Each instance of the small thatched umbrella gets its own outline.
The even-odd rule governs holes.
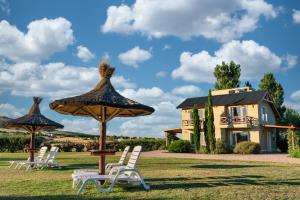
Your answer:
[[[96,155],[100,155],[99,166],[99,174],[105,174],[105,156],[112,153],[105,150],[106,138],[106,122],[110,121],[113,117],[128,117],[141,116],[148,115],[154,112],[153,108],[139,103],[124,97],[117,92],[112,85],[110,79],[113,74],[115,69],[111,67],[106,63],[102,63],[99,67],[99,72],[101,77],[101,81],[97,84],[95,88],[88,92],[79,96],[72,97],[54,101],[54,102],[50,104],[50,108],[60,113],[65,114],[84,116],[90,116],[97,120],[100,124],[100,133],[99,150],[92,151],[92,154]]]
[[[33,162],[34,160],[35,142],[35,132],[44,129],[48,129],[46,130],[52,129],[63,128],[63,125],[62,125],[47,118],[40,113],[39,105],[42,100],[42,98],[38,97],[33,97],[33,104],[29,112],[29,113],[22,117],[15,119],[8,120],[5,124],[5,127],[10,128],[21,128],[27,130],[30,134],[31,135],[30,144],[28,151],[30,152],[30,161]]]

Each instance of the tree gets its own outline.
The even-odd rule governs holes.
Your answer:
[[[283,116],[283,117],[282,123],[285,125],[292,125],[296,127],[300,127],[300,116],[299,112],[291,108],[287,108]]]
[[[240,65],[232,61],[228,64],[223,61],[221,65],[218,64],[215,68],[214,73],[214,75],[216,79],[215,85],[215,89],[219,90],[221,89],[225,89],[236,88],[240,86],[240,82],[239,80],[241,71],[240,66]]]
[[[201,130],[199,117],[198,110],[194,105],[192,113],[194,127],[193,132],[193,143],[195,144],[195,148],[196,152],[198,152],[200,148],[200,132]]]
[[[276,82],[274,75],[272,73],[269,73],[265,74],[259,85],[259,88],[262,90],[267,90],[269,93],[271,99],[275,106],[279,112],[282,117],[286,109],[284,105],[283,107],[284,97],[284,91],[280,83]]]
[[[205,108],[205,119],[203,123],[204,135],[205,142],[206,146],[206,152],[209,153],[210,153],[210,146],[208,134],[207,129],[207,123],[206,123],[208,119],[208,107],[206,103]]]
[[[210,89],[208,94],[207,111],[207,119],[206,124],[208,140],[209,140],[209,144],[210,152],[214,152],[215,150],[215,146],[216,142],[215,135],[214,116],[213,109],[212,98],[211,91]]]
[[[248,87],[252,88],[252,84],[248,81],[247,81],[244,83],[244,87]]]

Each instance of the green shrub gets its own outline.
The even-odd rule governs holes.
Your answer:
[[[181,153],[192,152],[192,146],[190,142],[188,141],[182,140],[178,140],[176,141],[175,141],[171,144],[170,144],[168,148],[169,152],[177,153]]]
[[[13,152],[22,151],[26,146],[27,148],[30,142],[30,137],[29,135],[23,136],[25,135],[21,135],[9,136],[11,135],[6,136],[2,135],[0,138],[0,151],[3,152]],[[44,138],[40,136],[36,136],[35,141],[35,147],[38,148],[39,148],[42,143],[45,139]]]
[[[204,154],[208,154],[209,152],[208,153],[207,149],[205,145],[201,145],[199,149],[199,153],[202,154],[200,153]]]
[[[141,145],[143,151],[149,151],[165,149],[165,140],[163,139],[150,139],[142,138],[139,138],[135,139],[128,139],[122,140],[115,146],[116,150],[119,150],[123,151],[126,146],[130,146],[130,147],[132,150],[134,146]]]
[[[89,142],[85,145],[87,151],[98,149],[99,149],[99,141],[98,140],[94,140]]]
[[[259,144],[254,142],[246,141],[241,142],[237,143],[234,149],[234,153],[241,154],[259,154],[260,150],[261,149]]]
[[[60,143],[59,147],[60,145],[60,150],[66,152],[71,152],[72,150],[75,146],[75,144],[70,142],[63,142],[65,143]]]
[[[76,143],[74,146],[74,147],[77,153],[78,152],[82,152],[84,150],[85,146],[85,145],[80,143]]]
[[[223,154],[232,153],[232,149],[224,140],[218,139],[216,142],[216,146],[215,153],[218,154]]]
[[[296,149],[294,150],[289,152],[289,155],[292,157],[296,158],[300,158],[300,149]]]
[[[289,153],[293,151],[292,148],[292,131],[290,130],[288,130],[287,138],[288,140],[288,151]],[[294,134],[294,140],[295,148],[300,148],[300,133],[297,131],[295,131]]]

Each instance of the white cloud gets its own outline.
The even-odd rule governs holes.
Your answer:
[[[135,46],[135,47],[127,51],[122,53],[118,56],[121,62],[126,65],[132,66],[136,68],[139,66],[137,65],[151,58],[152,56],[152,55],[149,51],[142,49],[138,46]]]
[[[87,62],[96,57],[95,56],[91,51],[90,53],[90,50],[88,48],[80,45],[81,46],[77,46],[77,57],[83,61],[83,62]]]
[[[201,96],[203,92],[202,91],[200,88],[194,85],[187,85],[183,86],[177,87],[172,90],[172,93],[176,95],[181,95],[185,97],[190,97]]]
[[[111,32],[115,32],[127,34],[138,32],[149,37],[160,38],[166,36],[175,36],[184,39],[201,36],[210,39],[215,39],[222,42],[228,41],[242,36],[246,33],[250,32],[256,29],[261,16],[263,16],[268,19],[277,17],[277,12],[272,5],[262,0],[217,0],[213,1],[209,0],[166,0],[162,1],[158,0],[136,0],[132,6],[125,5],[115,6],[110,6],[107,11],[107,18],[104,24],[101,28],[103,33]]]
[[[166,77],[167,73],[164,71],[160,71],[156,73],[157,78],[158,77],[162,77],[160,78],[165,77]]]
[[[71,25],[73,24],[64,18],[60,17],[55,19],[50,19],[44,18],[40,20],[36,20],[29,23],[27,27],[28,31],[27,33],[21,32],[17,27],[12,25],[8,22],[3,19],[0,23],[0,55],[13,61],[18,62],[31,61],[38,62],[51,56],[53,53],[63,51],[67,48],[68,45],[72,44],[74,39],[73,32]]]
[[[164,130],[170,128],[180,127],[181,115],[180,111],[176,109],[176,107],[173,103],[169,102],[162,102],[153,106],[155,109],[155,113],[151,115],[147,116],[139,117],[130,119],[123,123],[120,127],[120,131],[122,135],[126,135],[144,137],[164,137],[163,129]]]
[[[269,72],[276,72],[287,67],[283,65],[284,58],[281,58],[274,53],[266,47],[259,44],[252,40],[246,41],[239,41],[233,40],[233,41],[223,44],[221,48],[214,53],[214,55],[210,55],[207,51],[202,51],[198,53],[194,54],[187,52],[183,52],[180,57],[180,65],[177,69],[173,70],[172,75],[173,78],[180,78],[184,80],[198,82],[204,82],[213,83],[214,79],[213,72],[216,65],[221,63],[222,61],[229,62],[232,60],[237,63],[241,65],[242,72],[241,73],[241,79],[243,80],[260,79],[264,73]],[[286,62],[290,64],[289,68],[296,63]]]
[[[10,6],[7,0],[0,0],[0,11],[6,14],[7,15],[11,14],[10,13]]]
[[[300,90],[296,90],[298,91],[293,92],[290,97],[291,99],[296,101],[299,100],[300,102]]]
[[[172,48],[172,46],[167,44],[165,44],[163,48],[163,50],[167,50]]]
[[[5,116],[10,118],[14,118],[21,117],[24,113],[25,115],[25,109],[23,108],[18,108],[13,105],[6,103],[2,104],[0,104],[0,116]]]
[[[300,10],[295,10],[294,8],[293,13],[293,22],[297,24],[300,23]]]
[[[99,133],[99,123],[95,120],[91,118],[76,118],[72,119],[63,119],[60,123],[64,125],[64,130],[69,131],[77,132],[82,133],[93,134],[98,135]]]
[[[285,71],[286,70],[290,69],[296,66],[298,62],[298,60],[297,62],[298,56],[293,55],[289,54],[287,54],[283,59],[286,63]]]
[[[66,65],[63,63],[50,63],[45,65],[41,65],[34,63],[19,63],[17,64],[9,65],[5,64],[0,66],[0,92],[9,91],[12,95],[25,96],[32,96],[36,95],[48,97],[53,99],[81,94],[90,90],[97,84],[99,77],[98,68],[94,67],[79,67]],[[112,77],[112,84],[117,88],[134,88],[135,84],[125,77],[116,75]]]

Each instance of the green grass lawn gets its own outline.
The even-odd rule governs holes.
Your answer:
[[[72,188],[71,174],[74,169],[83,168],[97,168],[97,157],[92,157],[87,153],[59,153],[58,160],[63,167],[60,169],[52,169],[27,172],[12,169],[8,169],[8,160],[24,159],[27,155],[20,153],[0,153],[0,199],[99,199],[273,199],[300,199],[300,165],[281,164],[253,162],[225,161],[213,161],[189,159],[159,158],[142,158],[139,160],[138,167],[142,174],[147,178],[146,182],[151,186],[151,190],[148,192],[141,187],[115,187],[111,193],[107,194],[98,193],[96,188],[91,185],[85,189],[80,198],[75,197],[75,192]],[[108,162],[117,161],[118,157],[108,157]]]

